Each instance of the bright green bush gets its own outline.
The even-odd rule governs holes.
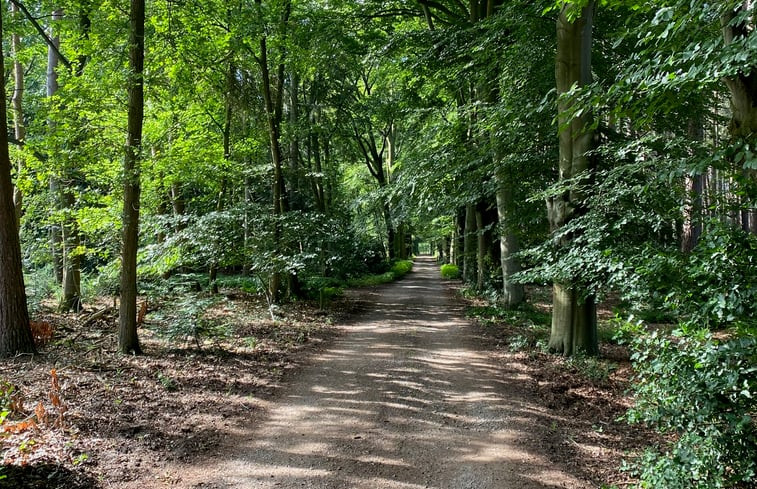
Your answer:
[[[413,266],[413,262],[409,260],[399,260],[393,264],[390,270],[395,280],[402,277],[411,271]]]
[[[632,357],[636,374],[634,385],[636,396],[635,406],[626,414],[630,423],[642,422],[655,427],[664,434],[673,434],[673,441],[662,451],[650,449],[630,466],[640,479],[642,488],[691,489],[719,489],[757,482],[757,425],[754,417],[757,412],[757,339],[753,335],[718,341],[708,332],[699,331],[687,334],[678,331],[671,335],[644,332],[638,325],[631,343],[633,351]]]
[[[460,271],[458,266],[453,264],[443,264],[441,267],[441,276],[445,279],[456,279],[460,278]]]

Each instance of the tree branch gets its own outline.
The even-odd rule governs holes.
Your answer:
[[[48,46],[54,51],[61,61],[68,69],[72,69],[72,64],[61,52],[54,42],[47,34],[44,29],[19,0],[10,0],[13,4],[17,6],[24,15],[33,25],[37,31],[43,38]]]

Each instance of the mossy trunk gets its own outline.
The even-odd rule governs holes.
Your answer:
[[[573,115],[571,110],[574,102],[571,98],[563,96],[576,85],[583,86],[591,81],[591,44],[594,1],[582,9],[580,17],[571,22],[568,17],[569,4],[564,5],[557,21],[556,81],[559,100],[558,104],[559,140],[559,181],[583,181],[572,189],[550,198],[547,204],[551,228],[557,231],[582,212],[581,203],[585,197],[583,189],[591,182],[593,163],[587,154],[593,147],[593,133],[590,129],[590,115],[585,112],[580,116]],[[576,280],[565,283],[554,283],[552,325],[549,346],[553,352],[571,355],[580,351],[591,355],[598,351],[596,324],[596,309],[593,299],[582,293]],[[573,244],[570,236],[561,238],[560,245],[567,249]]]

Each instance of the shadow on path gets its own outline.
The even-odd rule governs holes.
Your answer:
[[[226,451],[186,469],[183,487],[208,488],[433,488],[437,489],[538,488],[587,488],[591,486],[550,461],[545,440],[556,421],[527,391],[526,377],[516,371],[508,372],[496,364],[489,353],[479,351],[459,307],[450,301],[433,261],[420,259],[406,279],[375,289],[368,309],[344,327],[347,333],[303,371],[271,406],[269,416],[257,426],[240,426],[226,434]]]

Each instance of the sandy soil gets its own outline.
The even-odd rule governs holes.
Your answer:
[[[227,426],[219,446],[188,464],[168,464],[159,478],[127,484],[129,488],[161,487],[169,480],[172,488],[433,488],[438,489],[535,488],[585,488],[597,486],[582,478],[580,467],[551,451],[559,419],[541,403],[527,374],[501,364],[498,355],[481,348],[473,326],[463,319],[462,309],[438,277],[438,269],[431,261],[419,259],[412,273],[401,281],[371,291],[367,309],[342,327],[345,333],[291,380],[276,398],[264,405],[264,414]]]

